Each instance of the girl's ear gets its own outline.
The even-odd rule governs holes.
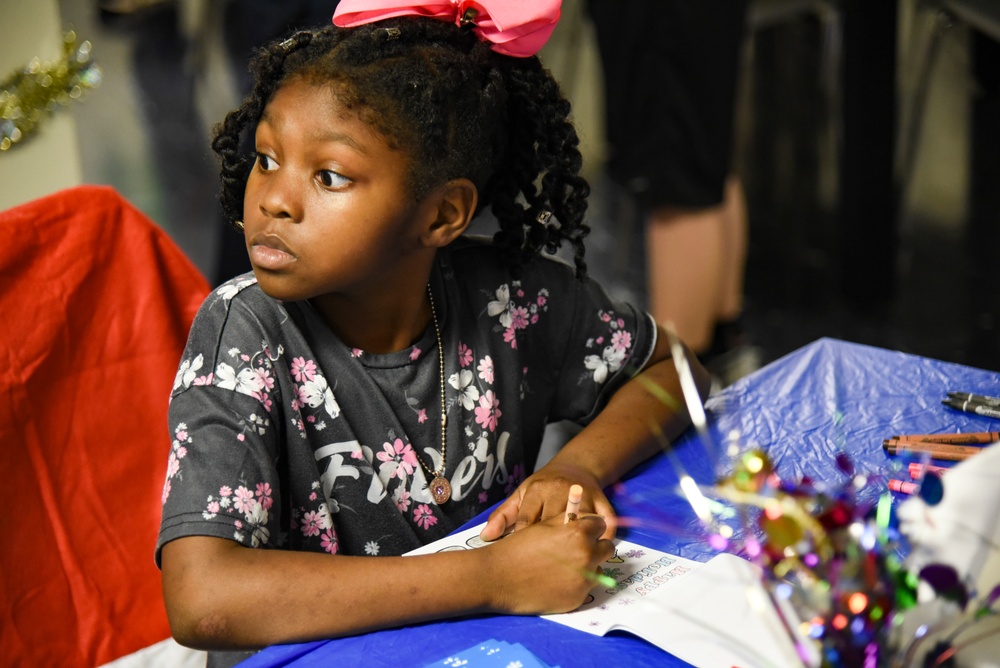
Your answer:
[[[443,247],[449,244],[467,229],[475,212],[478,201],[478,192],[476,187],[469,179],[459,178],[447,182],[442,188],[438,202],[437,217],[429,227],[424,231],[423,238],[425,245],[432,247]]]

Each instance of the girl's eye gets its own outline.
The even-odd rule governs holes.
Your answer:
[[[332,170],[323,170],[318,173],[317,178],[325,188],[340,188],[350,183],[350,179]]]
[[[257,161],[261,169],[266,172],[268,171],[272,171],[278,167],[276,161],[265,154],[261,153],[257,153]]]

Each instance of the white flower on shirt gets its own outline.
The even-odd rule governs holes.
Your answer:
[[[375,541],[370,541],[366,543],[364,550],[367,555],[373,556],[377,556],[380,548],[378,543]]]
[[[262,543],[266,544],[269,539],[269,530],[267,526],[268,516],[268,510],[260,503],[255,503],[250,508],[245,511],[244,515],[252,530],[251,537],[251,545],[256,548]]]
[[[449,377],[448,382],[453,387],[459,392],[458,399],[466,410],[472,410],[475,406],[480,396],[478,388],[473,384],[474,378],[474,374],[469,369],[463,369]]]
[[[202,354],[198,354],[193,360],[184,360],[178,369],[172,389],[176,389],[182,385],[187,389],[197,376],[197,372],[203,365],[204,359]]]
[[[513,321],[513,317],[511,311],[514,305],[510,297],[509,285],[503,283],[496,291],[497,300],[489,302],[487,309],[489,316],[494,317],[499,316],[499,321],[504,328],[510,328]]]
[[[256,283],[256,277],[247,279],[232,283],[227,283],[221,286],[216,290],[216,294],[220,296],[224,301],[228,301],[234,297],[244,288],[249,285]]]
[[[609,374],[617,371],[621,368],[626,356],[625,352],[621,350],[615,350],[611,345],[604,348],[601,358],[596,355],[588,355],[584,360],[584,364],[586,368],[593,371],[594,381],[599,384],[604,382],[607,378]]]
[[[340,413],[340,408],[324,376],[317,373],[312,379],[302,383],[299,387],[299,400],[304,404],[314,408],[323,405],[327,413],[333,418],[337,418]]]
[[[215,373],[217,387],[236,391],[243,394],[256,397],[266,386],[266,378],[259,371],[249,367],[244,367],[237,374],[236,369],[221,361],[217,366]]]

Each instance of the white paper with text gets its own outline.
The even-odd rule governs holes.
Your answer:
[[[799,658],[775,608],[770,602],[762,585],[758,567],[734,555],[720,554],[702,563],[618,539],[614,557],[602,565],[603,573],[615,581],[614,586],[598,585],[584,604],[574,612],[542,616],[547,619],[600,637],[612,631],[624,631],[640,637],[698,668],[790,668],[819,665],[819,658],[814,645],[807,641],[799,643],[808,653],[805,661]],[[487,544],[478,538],[482,524],[412,551],[409,555],[434,553],[447,550],[474,549]],[[790,611],[782,607],[792,629],[798,624]]]

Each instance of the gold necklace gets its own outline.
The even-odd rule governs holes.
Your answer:
[[[433,325],[435,330],[439,354],[439,370],[441,421],[441,459],[440,468],[432,471],[418,455],[417,459],[426,472],[433,477],[428,486],[436,504],[441,505],[449,500],[451,493],[451,486],[447,479],[443,476],[446,464],[446,430],[447,426],[445,373],[444,362],[444,353],[441,333],[430,284],[428,284],[427,288]]]

